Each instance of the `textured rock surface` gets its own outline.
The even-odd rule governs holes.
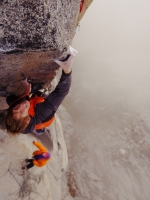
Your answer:
[[[68,0],[39,0],[35,1],[31,0],[0,0],[0,80],[0,110],[7,108],[5,97],[10,94],[14,93],[19,95],[23,93],[23,89],[21,81],[26,76],[31,83],[33,83],[34,89],[44,88],[50,91],[51,83],[59,66],[54,63],[54,58],[65,56],[67,53],[67,49],[71,42],[74,35],[77,23],[82,19],[79,16],[80,1]],[[21,134],[17,137],[10,137],[7,132],[0,127],[0,157],[1,161],[0,172],[0,199],[5,199],[9,200],[16,199],[34,199],[39,200],[43,199],[48,200],[52,199],[57,200],[61,199],[62,189],[62,171],[65,170],[68,162],[68,158],[67,151],[60,122],[56,115],[55,122],[50,126],[50,131],[48,135],[40,138],[35,138],[32,134],[26,135]],[[35,167],[28,172],[22,172],[21,167],[26,157],[31,157],[31,155],[34,150],[32,143],[33,140],[40,140],[49,149],[49,139],[51,136],[54,148],[52,154],[52,158],[47,166],[40,168]],[[2,125],[3,116],[0,115],[0,121]],[[85,0],[87,3],[89,0]]]
[[[33,83],[35,90],[42,88],[49,90],[50,84],[54,77],[55,77],[58,66],[54,61],[55,58],[66,56],[68,47],[70,45],[74,35],[77,23],[80,21],[87,8],[90,4],[92,0],[85,0],[83,6],[82,12],[80,14],[80,5],[81,1],[67,0],[59,0],[55,1],[47,0],[40,0],[36,1],[32,0],[1,0],[0,3],[0,77],[1,81],[0,86],[0,103],[1,101],[0,109],[6,108],[4,98],[10,94],[16,94],[21,95],[23,92],[23,88],[20,81],[25,77],[28,77],[31,83]]]
[[[1,21],[1,37],[2,35],[0,47],[5,51],[16,49],[21,51],[29,49],[51,50],[53,51],[58,50],[62,51],[70,42],[74,33],[76,23],[79,10],[80,1],[66,0],[63,1],[59,0],[55,1],[47,0],[40,0],[36,1],[32,0],[28,1],[29,0],[1,0],[1,17],[0,15]]]
[[[55,75],[55,73],[58,68],[58,66],[53,62],[54,58],[64,55],[73,37],[75,30],[78,15],[79,11],[80,2],[72,1],[63,1],[59,0],[55,1],[47,0],[30,1],[20,0],[1,0],[0,3],[0,73],[0,77],[1,81],[0,86],[0,96],[6,96],[12,93],[20,94],[24,91],[22,91],[21,81],[23,77],[29,77],[32,83],[36,83],[35,87],[39,88],[40,87],[47,86],[51,82]]]
[[[0,199],[13,200],[13,199],[24,200],[34,199],[39,200],[61,200],[61,179],[63,172],[66,168],[68,161],[68,156],[61,125],[59,118],[56,115],[55,121],[51,126],[48,134],[40,137],[41,138],[35,138],[32,134],[24,135],[22,134],[16,137],[11,137],[4,131],[0,130],[0,156],[1,160],[0,171]],[[24,165],[24,160],[31,157],[33,151],[37,149],[32,143],[33,140],[40,141],[45,147],[49,149],[50,138],[52,138],[53,144],[53,151],[51,151],[52,158],[45,167],[39,168],[35,166],[28,171],[24,171],[20,168]],[[46,141],[42,140],[46,138]]]

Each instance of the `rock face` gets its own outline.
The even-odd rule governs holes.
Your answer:
[[[10,94],[10,93],[21,94],[23,89],[20,81],[25,77],[29,77],[30,81],[34,84],[37,89],[48,85],[52,80],[58,67],[54,62],[54,58],[61,56],[66,51],[73,37],[76,25],[76,23],[79,11],[80,2],[70,1],[62,1],[40,0],[36,1],[32,0],[31,1],[25,0],[2,0],[0,3],[0,28],[1,26],[0,35],[0,77],[1,81],[0,86],[0,96],[6,96]]]
[[[14,93],[19,95],[23,93],[21,83],[20,81],[25,77],[28,77],[30,81],[34,86],[36,90],[43,87],[46,89],[50,87],[50,84],[56,74],[56,70],[58,69],[58,65],[54,61],[55,58],[66,56],[68,47],[70,45],[74,35],[77,23],[81,20],[81,18],[86,10],[82,9],[82,16],[79,17],[81,2],[72,0],[59,0],[55,1],[47,0],[40,0],[36,1],[32,0],[1,0],[0,3],[0,77],[1,81],[0,86],[0,97],[4,97]],[[89,0],[85,0],[83,6],[83,8],[89,5]]]
[[[6,109],[5,97],[11,94],[21,95],[23,92],[23,87],[20,81],[27,76],[29,80],[33,85],[33,89],[36,90],[43,88],[49,91],[51,86],[51,82],[54,78],[57,70],[59,67],[54,61],[55,58],[61,58],[66,56],[68,47],[70,45],[74,35],[76,27],[92,0],[79,1],[69,0],[5,0],[0,0],[0,80],[0,110]],[[51,125],[47,134],[38,138],[30,134],[24,135],[22,134],[16,137],[10,137],[6,131],[7,130],[2,130],[3,125],[2,123],[4,115],[0,116],[0,120],[2,127],[0,127],[0,157],[1,161],[0,170],[0,199],[13,200],[11,199],[26,200],[31,199],[42,200],[40,199],[49,200],[60,200],[62,195],[62,172],[66,169],[68,161],[67,149],[66,146],[60,121],[56,113],[55,122]],[[33,139],[39,141],[52,153],[52,158],[47,166],[40,168],[35,167],[27,171],[22,171],[21,168],[24,162],[24,159],[32,156],[32,152],[35,150],[32,144]],[[53,143],[53,152],[50,148],[51,139]],[[84,3],[81,10],[81,2]],[[68,200],[69,193],[65,200]]]
[[[1,32],[2,37],[1,42],[1,48],[6,51],[19,51],[36,50],[38,49],[43,50],[50,50],[54,51],[58,50],[63,51],[65,47],[69,44],[71,40],[71,36],[73,37],[74,32],[78,14],[79,10],[80,1],[62,1],[40,0],[36,1],[32,0],[28,1],[29,0],[18,0],[20,1],[12,0],[1,0],[1,27],[2,27]]]
[[[31,134],[25,135],[22,134],[16,137],[11,137],[4,131],[0,130],[0,156],[1,160],[0,171],[0,199],[13,200],[11,199],[26,200],[33,199],[40,200],[44,199],[45,200],[61,200],[61,179],[63,172],[66,168],[68,161],[67,150],[62,130],[61,124],[59,119],[56,114],[55,121],[48,130],[47,135],[41,136],[38,138]],[[24,159],[32,157],[32,152],[37,149],[32,143],[33,140],[42,142],[42,143],[50,152],[52,156],[51,160],[49,161],[47,165],[41,168],[35,166],[28,170],[22,170],[21,167],[25,165]],[[53,143],[53,150],[50,151],[50,139]]]

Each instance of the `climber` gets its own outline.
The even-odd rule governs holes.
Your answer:
[[[31,90],[31,85],[25,80],[24,79],[23,84],[25,88],[25,93],[24,95],[19,97],[14,95],[8,96],[6,100],[9,106],[7,114],[5,120],[5,124],[8,132],[14,135],[22,132],[23,134],[32,133],[44,132],[43,130],[52,123],[54,119],[54,115],[59,106],[62,102],[65,97],[68,93],[70,88],[71,82],[72,65],[75,57],[76,56],[78,52],[70,46],[69,49],[69,55],[70,55],[67,61],[54,60],[62,69],[62,74],[60,80],[55,89],[52,93],[51,93],[45,98],[36,96],[30,99],[29,98],[29,94]]]
[[[48,160],[50,160],[51,156],[49,152],[47,150],[41,143],[33,141],[33,143],[39,150],[34,151],[33,154],[33,155],[32,159],[27,159],[25,160],[27,164],[26,167],[28,169],[34,166],[35,165],[39,167],[41,167],[47,164]],[[25,167],[22,167],[22,169],[25,169]]]

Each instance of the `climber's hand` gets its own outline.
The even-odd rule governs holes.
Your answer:
[[[31,85],[27,80],[27,79],[26,77],[23,81],[22,79],[22,83],[24,87],[25,93],[25,94],[29,95],[29,94],[31,91]]]
[[[68,72],[69,74],[72,68],[73,62],[75,57],[78,53],[77,50],[73,49],[70,45],[69,50],[69,52],[67,52],[71,55],[70,56],[67,61],[63,62],[65,61],[61,61],[57,59],[54,60],[62,69],[67,75]]]

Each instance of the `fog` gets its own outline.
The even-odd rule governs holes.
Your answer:
[[[123,200],[148,200],[150,195],[150,118],[149,114],[150,110],[150,92],[149,92],[150,78],[150,1],[146,0],[120,0],[108,1],[94,0],[82,20],[80,31],[75,36],[72,46],[77,49],[79,53],[75,61],[73,68],[73,78],[71,90],[66,99],[64,105],[71,118],[66,131],[66,139],[68,147],[69,157],[69,173],[71,173],[71,180],[74,187],[76,199],[105,200],[110,200],[114,199]]]

